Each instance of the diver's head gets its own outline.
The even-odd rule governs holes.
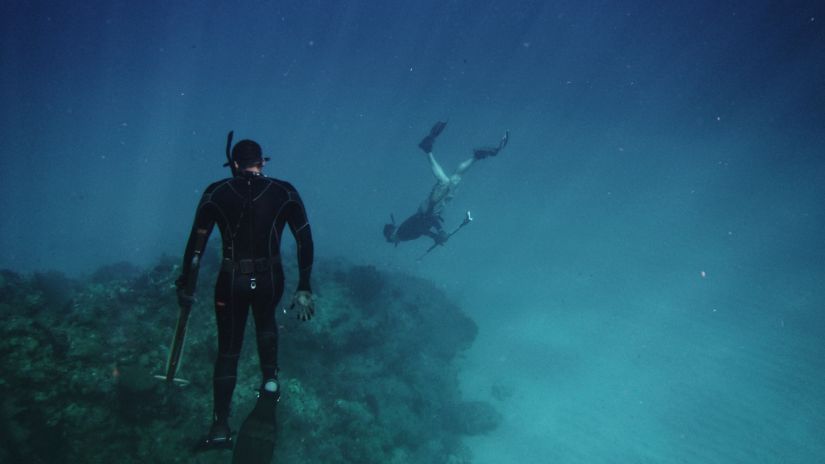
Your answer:
[[[270,161],[268,157],[263,157],[260,145],[254,141],[247,139],[238,142],[232,149],[232,161],[239,170],[260,170],[266,161]]]
[[[392,243],[397,243],[398,241],[397,237],[395,233],[398,228],[393,224],[389,223],[384,226],[383,230],[383,234],[387,242]]]

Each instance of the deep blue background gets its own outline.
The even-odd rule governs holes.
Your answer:
[[[402,216],[424,197],[430,180],[414,145],[435,119],[449,119],[452,125],[437,147],[446,166],[456,163],[475,146],[494,142],[505,128],[513,131],[512,160],[497,162],[478,183],[490,182],[493,169],[503,182],[495,187],[497,197],[518,208],[519,218],[503,218],[505,223],[524,222],[539,199],[559,201],[558,189],[597,183],[632,194],[671,187],[718,162],[734,163],[724,199],[713,191],[721,215],[742,211],[739,202],[776,200],[759,208],[789,207],[818,196],[825,107],[822,8],[814,2],[697,2],[687,5],[656,2],[416,2],[413,6],[395,2],[103,2],[78,5],[67,2],[5,2],[2,8],[2,208],[4,215],[0,263],[22,269],[56,267],[79,271],[118,258],[151,262],[158,250],[177,252],[200,187],[225,173],[220,169],[225,132],[257,139],[274,158],[268,174],[292,179],[305,193],[322,244],[329,243],[329,253],[347,254],[353,242],[373,242],[388,211]]]

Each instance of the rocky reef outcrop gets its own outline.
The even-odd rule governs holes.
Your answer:
[[[171,463],[214,463],[230,461],[229,452],[192,453],[193,444],[209,425],[211,413],[211,375],[216,343],[211,293],[217,260],[213,257],[204,264],[179,376],[190,380],[187,386],[170,386],[152,376],[163,372],[178,312],[173,289],[178,260],[162,257],[152,269],[140,269],[123,262],[105,267],[85,279],[70,279],[55,271],[24,276],[0,270],[0,364],[0,462]],[[278,441],[274,463],[469,463],[473,459],[461,443],[462,436],[492,431],[502,418],[489,404],[462,400],[458,386],[455,358],[472,344],[478,330],[474,322],[440,290],[426,280],[339,261],[321,261],[313,276],[318,312],[315,319],[304,324],[281,312],[288,298],[279,307],[282,398],[279,408]],[[232,425],[236,428],[254,403],[260,380],[253,327],[248,327],[235,392]]]

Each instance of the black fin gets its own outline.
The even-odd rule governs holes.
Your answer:
[[[426,153],[428,154],[432,152],[433,146],[435,140],[445,128],[448,122],[441,121],[437,121],[431,129],[429,134],[420,142],[418,146]]]
[[[505,131],[504,135],[496,148],[489,147],[474,149],[473,154],[474,154],[474,158],[478,160],[486,158],[490,156],[495,156],[508,144],[509,140],[509,131]]]
[[[498,149],[490,148],[482,148],[478,149],[474,149],[473,154],[474,154],[474,158],[478,160],[486,158],[490,156],[494,156],[498,153]]]
[[[233,453],[232,464],[267,464],[271,462],[276,442],[277,427],[276,416],[277,404],[280,397],[280,392],[272,393],[262,390],[254,408],[244,421],[239,431],[237,444]]]

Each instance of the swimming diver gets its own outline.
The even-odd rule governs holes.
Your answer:
[[[396,227],[394,217],[392,223],[385,224],[383,231],[386,241],[397,246],[399,242],[414,240],[423,236],[430,237],[434,242],[433,246],[442,245],[447,241],[450,235],[443,228],[442,210],[452,200],[464,173],[478,160],[497,155],[507,144],[509,139],[509,131],[506,131],[497,146],[474,149],[472,157],[462,162],[451,176],[447,176],[433,155],[433,146],[436,139],[446,127],[446,122],[438,121],[431,129],[428,135],[423,138],[418,146],[427,155],[432,172],[435,178],[436,182],[426,200],[419,206],[418,210],[404,221],[400,226]]]

